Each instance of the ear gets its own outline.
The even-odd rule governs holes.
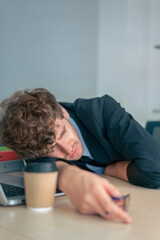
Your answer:
[[[70,117],[69,113],[66,111],[66,109],[61,106],[63,115],[66,119],[69,119]]]

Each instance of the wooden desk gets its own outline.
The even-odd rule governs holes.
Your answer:
[[[106,178],[120,189],[122,194],[131,194],[131,199],[129,208],[129,212],[133,219],[132,224],[125,224],[118,221],[107,221],[98,216],[88,216],[82,215],[75,211],[74,207],[66,196],[56,198],[54,210],[47,213],[35,213],[23,206],[11,207],[0,207],[0,240],[24,240],[28,239],[45,240],[115,240],[160,240],[160,190],[152,190],[134,186],[120,180],[110,177]]]

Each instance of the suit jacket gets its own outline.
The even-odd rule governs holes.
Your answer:
[[[156,188],[160,187],[160,145],[144,128],[111,97],[107,95],[99,98],[85,99],[78,99],[73,103],[60,103],[69,113],[70,115],[76,122],[79,127],[86,144],[94,160],[95,165],[104,166],[119,161],[131,161],[127,169],[127,175],[130,183],[141,186],[152,188]],[[71,163],[81,166],[81,163],[89,161],[81,158],[78,162],[74,161]]]

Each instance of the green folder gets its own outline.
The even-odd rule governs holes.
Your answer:
[[[7,147],[3,146],[0,147],[0,152],[5,151],[10,151],[11,149]]]

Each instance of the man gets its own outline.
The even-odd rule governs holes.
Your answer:
[[[53,95],[45,89],[39,88],[29,91],[21,91],[17,92],[10,98],[5,100],[1,103],[0,140],[4,145],[9,147],[16,151],[19,156],[25,158],[49,156],[57,158],[57,166],[59,170],[58,187],[67,194],[74,205],[81,213],[88,214],[98,214],[107,219],[118,218],[127,223],[131,221],[130,217],[112,201],[111,197],[121,197],[118,189],[110,184],[107,180],[93,173],[103,173],[120,178],[133,184],[157,189],[160,185],[160,152],[158,143],[134,120],[132,116],[125,111],[115,100],[106,95],[102,98],[86,99],[77,99],[73,104],[69,103],[58,103]]]

